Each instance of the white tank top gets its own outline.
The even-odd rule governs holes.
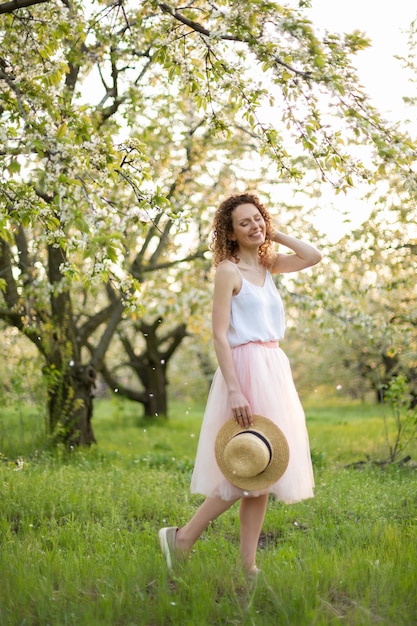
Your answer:
[[[244,277],[237,266],[235,265],[242,279],[242,285],[239,293],[232,297],[231,314],[228,335],[228,340],[231,347],[235,347],[249,342],[258,341],[265,342],[281,340],[284,336],[285,330],[285,315],[283,303],[269,271],[267,271],[263,286],[256,286]]]

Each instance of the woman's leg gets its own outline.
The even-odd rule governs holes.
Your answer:
[[[175,549],[181,552],[186,553],[190,551],[196,541],[202,533],[208,526],[210,522],[214,520],[220,515],[227,510],[236,502],[238,498],[228,501],[224,500],[219,497],[211,497],[206,499],[186,525],[177,531],[175,539]]]
[[[246,497],[242,498],[240,508],[240,552],[244,569],[247,573],[256,572],[256,554],[258,542],[266,511],[268,500],[268,493],[257,497]]]

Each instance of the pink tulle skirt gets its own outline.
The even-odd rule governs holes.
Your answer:
[[[232,416],[226,385],[220,369],[216,371],[209,394],[200,434],[194,469],[191,482],[191,492],[201,494],[208,497],[219,496],[226,501],[245,496],[256,496],[266,493],[272,493],[280,500],[286,503],[294,503],[313,496],[314,481],[305,416],[293,380],[288,358],[275,341],[266,344],[251,342],[232,349],[236,372],[243,391],[254,413],[267,417],[276,423],[284,433],[288,441],[290,452],[289,464],[285,473],[278,481],[262,491],[244,491],[232,485],[222,474],[215,459],[214,447],[216,436],[222,424]]]

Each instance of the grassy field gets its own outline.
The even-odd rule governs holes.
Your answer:
[[[174,405],[169,423],[159,419],[149,422],[138,417],[138,406],[119,400],[98,401],[94,423],[98,444],[90,450],[50,453],[37,446],[36,411],[14,408],[3,412],[0,423],[1,487],[0,625],[119,626],[287,625],[302,626],[344,624],[355,626],[379,624],[412,626],[417,620],[417,484],[414,463],[381,468],[369,463],[356,470],[345,465],[368,458],[378,460],[387,456],[380,408],[369,405],[305,403],[316,479],[316,498],[291,506],[271,500],[260,541],[258,565],[263,569],[256,586],[247,586],[238,567],[238,510],[236,506],[214,523],[197,543],[191,558],[169,575],[159,550],[157,531],[163,525],[182,525],[195,510],[202,498],[189,495],[189,483],[200,425],[202,406]],[[416,444],[407,451],[417,460]]]

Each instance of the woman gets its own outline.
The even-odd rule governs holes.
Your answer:
[[[182,528],[170,527],[159,530],[159,540],[169,568],[176,557],[187,554],[209,523],[240,500],[240,553],[244,571],[248,577],[257,576],[256,551],[270,492],[282,501],[289,503],[312,497],[314,482],[304,413],[295,389],[288,360],[278,343],[284,336],[285,320],[282,302],[273,282],[272,274],[298,271],[318,263],[322,257],[321,253],[311,245],[273,229],[270,215],[257,196],[247,193],[232,196],[221,203],[215,214],[212,247],[216,269],[212,313],[213,340],[219,366],[212,383],[203,420],[191,484],[191,492],[205,495],[206,499],[188,523]],[[254,413],[266,416],[278,425],[286,436],[290,450],[290,459],[286,472],[276,483],[261,491],[247,492],[231,484],[222,474],[216,462],[214,449],[216,436],[221,426],[232,416],[241,427],[250,428]],[[273,251],[273,241],[293,251],[289,255]]]

